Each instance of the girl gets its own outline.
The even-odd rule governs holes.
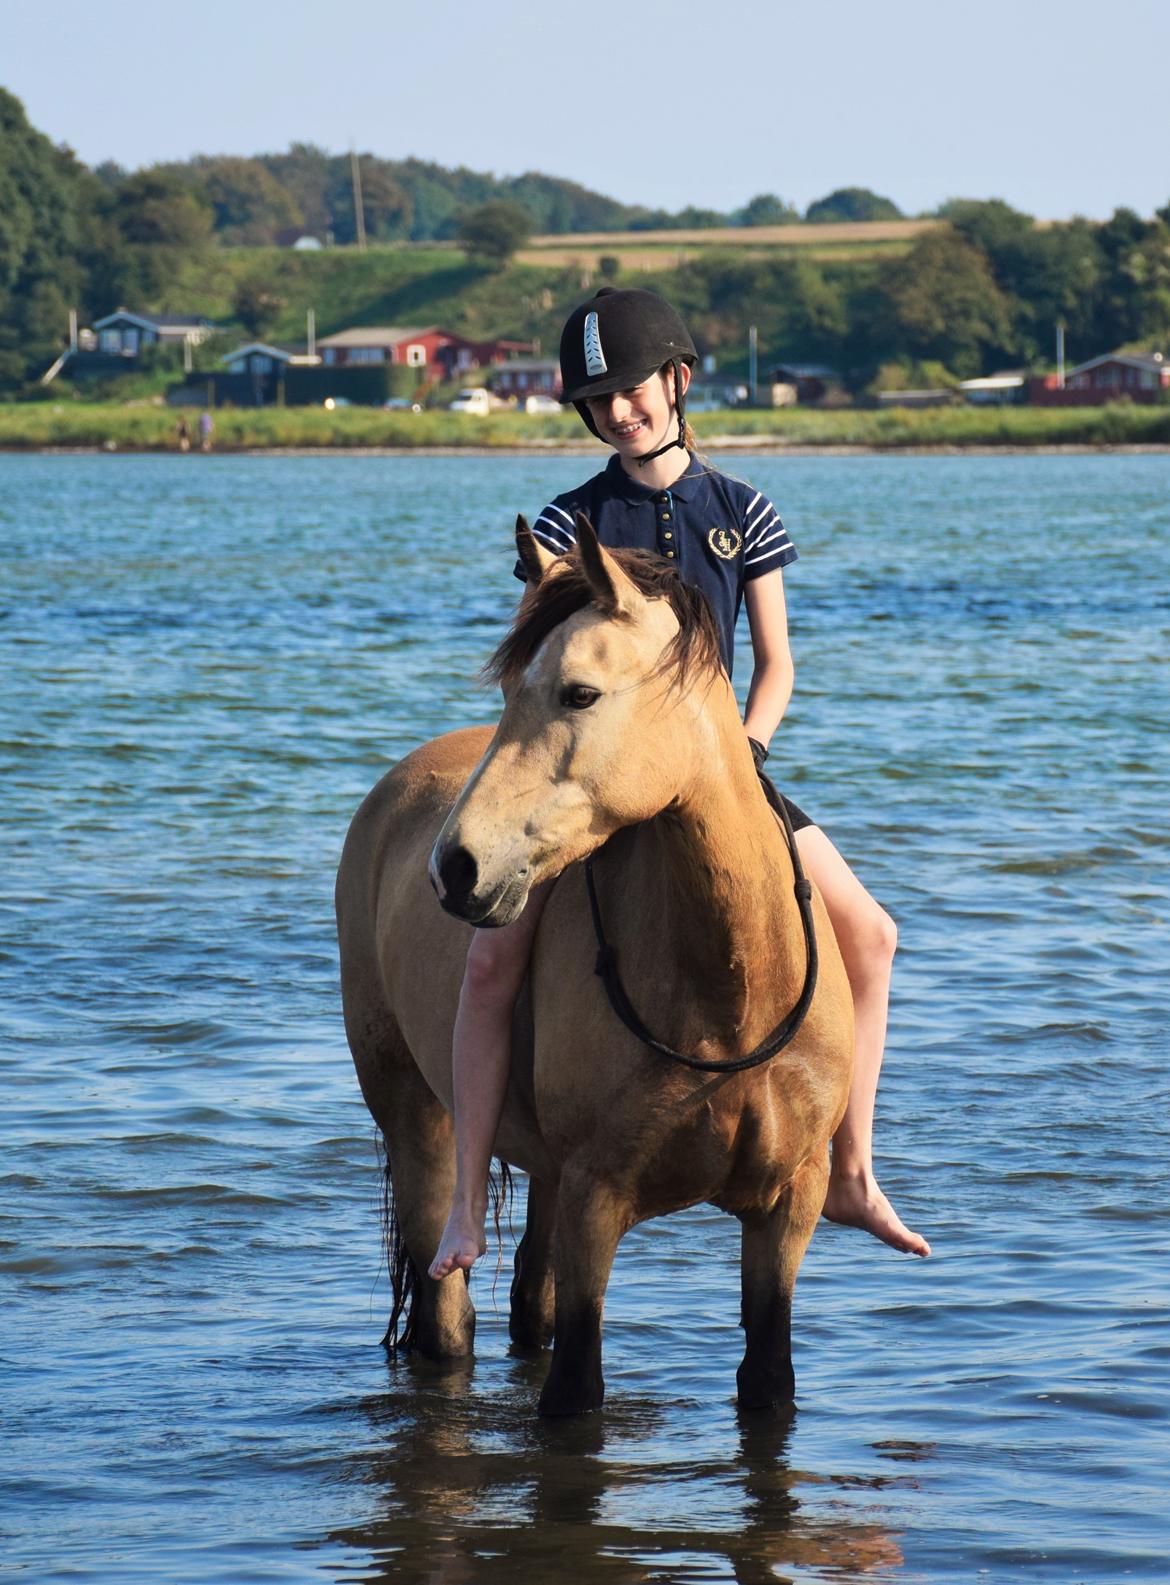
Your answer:
[[[775,509],[760,493],[697,462],[685,416],[685,397],[697,353],[685,327],[672,307],[651,291],[604,288],[571,315],[562,334],[560,357],[565,394],[592,432],[615,450],[605,470],[547,506],[532,530],[553,553],[562,554],[574,544],[574,512],[585,511],[606,547],[642,547],[676,561],[684,579],[704,590],[716,616],[726,670],[731,675],[734,627],[741,601],[747,606],[754,663],[743,722],[759,765],[788,704],[794,676],[781,569],[797,557]],[[889,984],[896,939],[895,924],[864,889],[826,835],[796,805],[788,804],[804,868],[821,892],[841,950],[853,995],[856,1027],[854,1077],[846,1111],[834,1140],[824,1216],[863,1229],[903,1252],[930,1254],[926,1239],[905,1226],[876,1182],[872,1159],[872,1123],[885,1037]],[[454,1031],[453,1054],[456,1178],[452,1207],[429,1273],[434,1279],[471,1267],[484,1251],[488,1169],[509,1069],[513,1010],[551,882],[533,891],[523,915],[508,927],[475,931],[469,952]]]

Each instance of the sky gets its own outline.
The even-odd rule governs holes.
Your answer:
[[[295,140],[511,175],[537,169],[648,207],[733,209],[759,192],[773,192],[801,207],[841,186],[865,186],[891,197],[906,214],[930,210],[949,197],[998,197],[1039,218],[1104,217],[1123,204],[1145,215],[1170,201],[1170,121],[1166,101],[1170,0],[800,0],[629,0],[600,8],[548,0],[343,0],[195,0],[171,7],[137,0],[53,0],[39,5],[0,0],[0,83],[23,100],[32,124],[91,164],[110,158],[130,168],[196,154],[278,152]]]

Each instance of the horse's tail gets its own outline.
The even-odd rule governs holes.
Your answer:
[[[392,1293],[392,1305],[387,1330],[381,1342],[391,1358],[411,1351],[415,1342],[417,1294],[420,1278],[407,1249],[405,1238],[396,1211],[393,1178],[383,1135],[379,1131],[377,1137],[378,1151],[382,1166],[381,1224],[388,1272]]]
[[[409,1252],[396,1210],[393,1177],[384,1139],[379,1130],[377,1144],[382,1166],[381,1219],[388,1274],[392,1293],[392,1305],[387,1329],[382,1342],[391,1358],[412,1352],[416,1341],[417,1319],[416,1312],[421,1285],[426,1279],[425,1271],[420,1273]],[[498,1248],[501,1244],[503,1217],[510,1207],[514,1189],[514,1181],[510,1166],[496,1157],[489,1172],[488,1189],[489,1206]]]

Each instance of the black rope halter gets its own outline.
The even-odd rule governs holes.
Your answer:
[[[804,986],[797,1001],[785,1018],[760,1045],[743,1057],[725,1061],[709,1060],[678,1052],[650,1034],[636,1013],[619,978],[615,949],[605,936],[593,869],[593,854],[584,863],[586,884],[598,950],[595,971],[602,980],[611,1006],[620,1021],[640,1042],[668,1058],[693,1070],[718,1073],[738,1073],[764,1064],[794,1039],[807,1014],[817,984],[818,958],[812,907],[812,888],[803,870],[790,817],[784,802],[769,779],[760,772],[760,781],[768,802],[780,821],[787,841],[794,872],[794,894],[798,903],[806,946],[807,962]]]

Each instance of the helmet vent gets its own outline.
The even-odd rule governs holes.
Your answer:
[[[587,374],[591,377],[607,372],[607,363],[602,349],[597,312],[590,311],[585,317],[584,330],[584,348]]]

